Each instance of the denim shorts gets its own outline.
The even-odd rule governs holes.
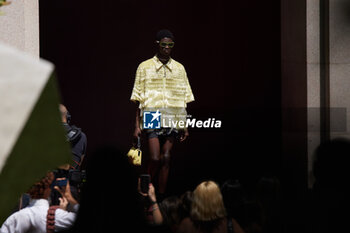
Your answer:
[[[160,129],[146,129],[145,131],[148,139],[149,138],[153,138],[166,137],[164,138],[170,137],[177,138],[179,135],[179,130],[172,128],[162,128]]]

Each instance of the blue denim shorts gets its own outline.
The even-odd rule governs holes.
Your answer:
[[[147,129],[145,130],[147,137],[147,138],[151,138],[168,137],[172,137],[177,138],[179,135],[179,130],[172,128],[163,128],[159,129]]]

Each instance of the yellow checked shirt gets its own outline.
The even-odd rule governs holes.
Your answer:
[[[194,101],[194,97],[190,86],[184,66],[178,62],[171,58],[169,60],[167,64],[163,64],[155,55],[154,57],[143,62],[139,65],[136,74],[133,91],[130,100],[136,102],[137,100],[140,104],[139,109],[148,111],[158,109],[162,112],[166,112],[169,114],[186,114],[185,109],[188,103]]]
[[[188,80],[186,72],[182,64],[170,58],[167,64],[164,65],[155,55],[154,57],[143,62],[139,66],[136,73],[135,81],[133,91],[130,99],[133,101],[140,101],[140,108],[161,108],[174,107],[183,108],[187,106],[185,104],[195,100]]]

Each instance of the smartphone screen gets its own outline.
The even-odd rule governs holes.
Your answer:
[[[151,181],[150,180],[151,178],[149,174],[144,174],[140,175],[140,184],[141,192],[144,193],[148,193],[149,189],[149,185]]]
[[[68,185],[67,184],[67,179],[59,179],[61,180],[56,180],[56,184],[55,185],[60,187]]]

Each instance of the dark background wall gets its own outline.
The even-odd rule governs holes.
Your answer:
[[[171,1],[102,0],[98,1],[40,1],[40,36],[41,56],[55,64],[62,101],[67,107],[72,115],[72,122],[83,129],[88,137],[88,157],[99,145],[114,144],[126,152],[130,148],[134,123],[135,107],[129,100],[134,80],[134,74],[139,63],[153,56],[156,50],[154,45],[155,35],[159,29],[168,28],[175,34],[176,42],[172,57],[182,63],[186,68],[196,101],[188,105],[188,112],[194,117],[204,119],[210,117],[222,120],[223,124],[222,129],[192,129],[188,140],[174,148],[169,181],[169,192],[180,193],[188,189],[193,189],[201,180],[210,178],[220,182],[229,178],[239,178],[244,185],[252,186],[257,179],[264,175],[281,177],[281,110],[280,4],[279,0],[267,1],[256,0],[244,1],[187,1],[183,0]],[[146,156],[148,148],[143,144]]]

